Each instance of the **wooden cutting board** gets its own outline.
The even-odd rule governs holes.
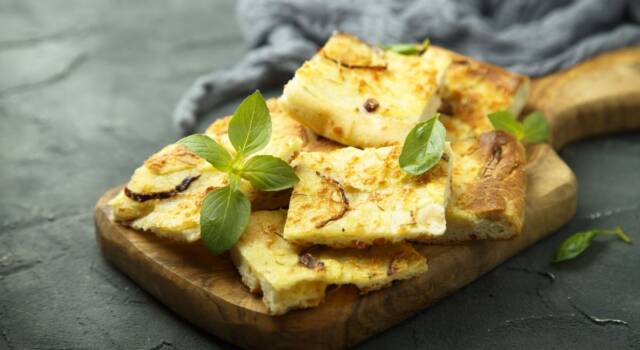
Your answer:
[[[96,235],[105,257],[127,275],[177,313],[199,327],[227,341],[246,348],[289,348],[296,347],[332,349],[350,346],[407,318],[474,280],[515,254],[556,230],[568,221],[575,214],[577,188],[575,175],[554,151],[567,143],[589,136],[640,128],[640,47],[621,50],[603,55],[563,72],[535,80],[526,109],[544,111],[552,128],[552,147],[546,144],[528,148],[528,182],[525,226],[522,236],[508,241],[481,241],[452,246],[417,245],[418,249],[428,258],[429,270],[426,274],[360,297],[355,287],[342,287],[328,292],[327,299],[320,307],[292,312],[282,316],[270,317],[259,297],[249,294],[227,255],[212,257],[201,244],[188,245],[159,239],[155,235],[140,233],[110,221],[107,202],[120,190],[121,186],[108,190],[99,200],[95,209]]]

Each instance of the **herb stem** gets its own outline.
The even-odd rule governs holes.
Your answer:
[[[231,187],[232,191],[237,191],[239,190],[240,182],[240,176],[234,173],[229,173],[229,186]]]
[[[614,232],[618,237],[626,243],[628,244],[632,244],[632,240],[631,239],[622,229],[619,225],[615,228]]]
[[[616,228],[614,229],[599,229],[595,230],[598,234],[607,235],[611,235],[619,237],[621,240],[628,244],[632,244],[632,241],[630,237],[624,232],[620,226],[616,226]]]

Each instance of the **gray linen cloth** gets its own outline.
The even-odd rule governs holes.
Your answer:
[[[473,57],[506,67],[516,72],[534,76],[542,75],[571,66],[597,53],[622,47],[640,44],[640,0],[395,0],[362,0],[340,1],[304,0],[240,0],[237,5],[237,17],[246,41],[251,50],[233,67],[201,76],[178,102],[174,114],[174,122],[185,133],[192,132],[199,117],[224,100],[246,94],[250,91],[287,78],[336,30],[352,33],[373,44],[383,44],[420,41],[428,37],[433,43]]]

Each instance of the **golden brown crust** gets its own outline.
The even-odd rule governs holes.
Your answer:
[[[348,147],[343,145],[329,139],[325,138],[321,136],[317,136],[315,140],[305,145],[302,151],[311,152],[330,152],[341,148]]]
[[[347,34],[335,33],[313,58],[303,64],[296,72],[294,78],[285,85],[280,101],[283,108],[293,118],[301,122],[318,134],[346,145],[361,147],[378,147],[401,143],[408,132],[417,122],[433,115],[441,101],[436,91],[441,84],[450,59],[449,54],[427,51],[423,56],[405,56],[372,47],[358,39]]]
[[[214,169],[211,165],[181,144],[172,144],[148,158],[134,173],[125,190],[110,202],[113,209],[114,218],[136,229],[153,232],[159,235],[185,241],[193,241],[199,239],[199,214],[202,201],[208,192],[224,186],[228,183],[226,174]],[[259,153],[273,155],[288,161],[292,160],[309,142],[315,141],[314,136],[306,127],[286,115],[278,105],[275,99],[267,100],[272,122],[272,133],[270,143]],[[275,209],[288,206],[291,190],[272,192],[255,191],[248,182],[243,180],[240,189],[251,201],[253,210]],[[207,130],[207,134],[231,153],[233,152],[227,133],[230,116],[216,120]]]
[[[520,233],[523,224],[525,204],[526,176],[524,169],[526,158],[524,148],[513,136],[502,131],[490,131],[482,134],[476,139],[454,141],[453,146],[456,159],[453,165],[451,202],[447,210],[447,220],[448,230],[443,239],[457,237],[453,240],[484,238],[503,239],[512,237]]]
[[[506,70],[500,67],[483,62],[437,47],[433,47],[429,49],[447,52],[452,58],[452,62],[447,71],[442,92],[443,101],[440,111],[455,118],[471,128],[464,131],[472,131],[477,134],[488,131],[493,130],[486,114],[502,110],[509,110],[517,115],[522,108],[529,89],[529,78]],[[455,138],[465,136],[452,124],[444,122]]]
[[[252,292],[257,293],[262,292],[264,301],[271,314],[282,314],[292,309],[312,307],[321,303],[324,299],[326,288],[330,285],[355,285],[362,294],[388,286],[395,280],[407,279],[427,271],[426,259],[411,244],[403,243],[392,245],[370,247],[366,249],[334,249],[323,246],[301,247],[283,239],[283,228],[287,215],[286,211],[258,211],[252,213],[246,230],[237,243],[231,250],[230,255],[241,275],[243,281]]]
[[[447,209],[447,233],[437,242],[451,242],[478,239],[507,239],[519,234],[522,228],[525,203],[526,175],[524,171],[525,155],[522,145],[510,135],[499,131],[495,131],[487,116],[490,113],[507,109],[518,116],[522,108],[529,88],[529,77],[507,71],[500,67],[466,57],[437,47],[431,49],[447,52],[452,57],[452,62],[446,74],[442,93],[443,103],[440,111],[446,115],[440,118],[447,129],[455,157],[452,175],[452,192],[451,201]]]
[[[478,140],[477,148],[470,156],[475,158],[484,165],[476,181],[468,185],[467,190],[458,197],[457,201],[461,208],[467,209],[477,214],[491,217],[506,210],[508,201],[516,205],[519,209],[524,209],[524,189],[526,178],[523,168],[526,160],[523,146],[510,135],[502,131],[495,131],[481,134]]]

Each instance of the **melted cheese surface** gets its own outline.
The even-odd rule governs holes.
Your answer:
[[[214,168],[207,162],[182,145],[173,144],[166,147],[146,160],[142,166],[135,170],[127,186],[131,191],[144,194],[168,191],[172,189],[187,177],[199,176],[186,190],[166,199],[156,199],[140,202],[131,199],[122,191],[110,202],[114,218],[136,229],[153,232],[159,235],[185,241],[194,241],[200,238],[200,229],[199,224],[201,203],[207,193],[228,184],[227,175]],[[313,136],[304,126],[285,115],[274,100],[268,100],[267,104],[271,113],[272,127],[272,137],[269,143],[259,154],[269,154],[290,161],[305,146],[310,142]],[[256,209],[267,209],[283,207],[287,205],[289,197],[287,192],[261,192],[254,190],[248,182],[243,180],[240,190],[247,195]],[[206,135],[212,138],[229,150],[233,152],[227,133],[230,117],[216,120],[207,130]]]
[[[326,153],[316,152],[302,152],[292,164],[301,181],[294,186],[283,237],[299,244],[323,244],[335,247],[356,246],[425,239],[429,237],[442,235],[446,230],[445,214],[450,184],[451,152],[447,142],[446,147],[446,160],[441,160],[434,168],[419,176],[411,176],[400,169],[398,162],[401,147],[370,148],[362,150],[349,147]]]
[[[316,247],[309,249],[294,245],[281,237],[287,214],[284,210],[279,211],[260,211],[252,213],[249,225],[231,252],[232,258],[242,276],[244,282],[254,294],[262,291],[264,303],[272,314],[281,314],[291,309],[309,307],[320,304],[324,299],[326,287],[330,285],[353,284],[364,293],[388,286],[392,281],[410,278],[427,271],[426,259],[409,244],[405,243],[361,249],[333,249],[326,247]]]
[[[381,146],[402,142],[409,131],[416,123],[432,116],[440,105],[440,99],[437,93],[451,60],[450,56],[440,51],[427,50],[423,55],[401,55],[370,46],[356,38],[346,34],[335,33],[314,57],[299,68],[294,77],[286,86],[280,100],[285,110],[293,117],[323,136],[346,145],[362,147]],[[364,106],[370,100],[369,108]]]

